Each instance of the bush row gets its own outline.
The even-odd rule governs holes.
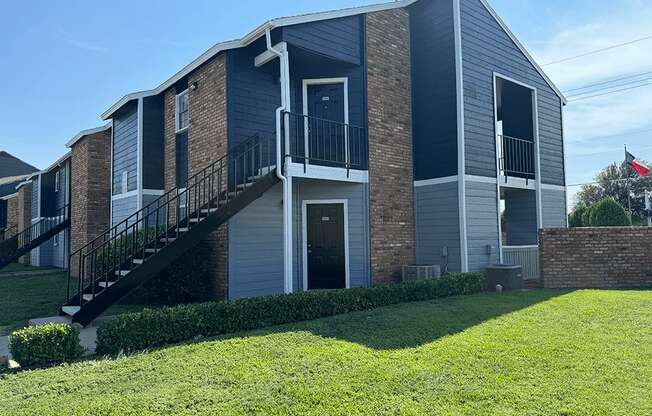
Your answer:
[[[157,346],[190,340],[198,336],[212,336],[319,318],[406,302],[421,301],[456,295],[465,295],[479,292],[485,289],[485,279],[482,273],[446,274],[439,279],[352,289],[304,292],[285,295],[177,306],[123,315],[98,327],[97,354],[112,354],[137,351]]]
[[[83,352],[83,348],[80,346],[78,326],[64,324],[50,323],[45,325],[28,327],[13,332],[10,336],[10,349],[13,359],[23,366],[35,366],[42,365],[79,358]]]

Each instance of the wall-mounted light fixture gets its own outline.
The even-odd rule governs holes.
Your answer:
[[[192,83],[191,83],[189,87],[190,91],[195,91],[198,87],[198,82],[196,81]]]

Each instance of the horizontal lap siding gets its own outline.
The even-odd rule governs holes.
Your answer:
[[[466,174],[495,177],[495,153],[493,91],[493,71],[538,88],[539,129],[541,161],[541,178],[543,183],[560,185],[564,185],[564,173],[560,99],[552,89],[486,9],[479,0],[461,0],[462,38],[464,85],[466,166]]]
[[[415,180],[420,180],[457,175],[457,124],[455,50],[452,1],[423,1],[415,4],[410,10],[412,75],[413,91],[413,128]]]
[[[362,31],[361,16],[352,16],[343,18],[313,22],[285,27],[282,34],[283,40],[295,46],[346,62],[354,64],[360,64],[362,55],[359,47]]]
[[[32,182],[31,203],[30,211],[29,215],[31,215],[31,219],[37,219],[39,216],[39,196],[41,192],[41,179],[40,175],[34,178]]]
[[[115,200],[112,201],[112,226],[114,226],[137,211],[138,207],[138,195],[134,195],[128,197]]]
[[[480,182],[466,181],[466,203],[468,259],[468,263],[469,271],[482,271],[490,264],[499,262],[498,210],[497,205],[497,189],[496,184]],[[487,252],[487,244],[493,247],[491,256]]]
[[[278,184],[233,217],[228,224],[228,232],[229,240],[228,253],[229,299],[233,299],[269,295],[280,294],[284,292],[283,263],[283,238],[282,185]]]
[[[458,182],[449,183],[415,187],[416,257],[417,264],[427,264],[444,266],[442,256],[442,251],[445,246],[448,250],[448,271],[461,271],[460,255]]]
[[[130,109],[114,118],[113,147],[113,194],[116,195],[122,193],[122,176],[124,171],[128,171],[128,186],[127,190],[130,191],[137,189],[137,164],[138,142],[138,126],[137,105],[132,105]]]
[[[294,193],[295,200],[294,207],[294,276],[294,285],[295,291],[303,289],[303,231],[302,205],[304,200],[345,199],[348,205],[349,255],[349,270],[351,287],[365,287],[369,285],[370,280],[369,263],[370,265],[369,249],[368,190],[367,185],[363,184],[340,183],[328,181],[304,180],[295,180]]]
[[[543,228],[566,228],[567,224],[566,201],[566,192],[562,190],[557,190],[543,189],[541,194],[542,204]]]

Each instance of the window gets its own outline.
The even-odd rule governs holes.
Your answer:
[[[175,113],[176,127],[176,131],[179,132],[183,131],[187,129],[189,124],[189,112],[188,91],[186,90],[176,96],[176,109]]]
[[[54,237],[54,245],[56,248],[59,244],[59,234],[56,234]]]
[[[61,171],[60,170],[55,173],[55,182],[54,186],[55,188],[55,192],[59,192],[60,190],[60,175]]]

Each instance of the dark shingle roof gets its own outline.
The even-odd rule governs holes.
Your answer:
[[[8,177],[31,174],[38,171],[38,169],[4,151],[0,151],[0,178],[4,178]]]

